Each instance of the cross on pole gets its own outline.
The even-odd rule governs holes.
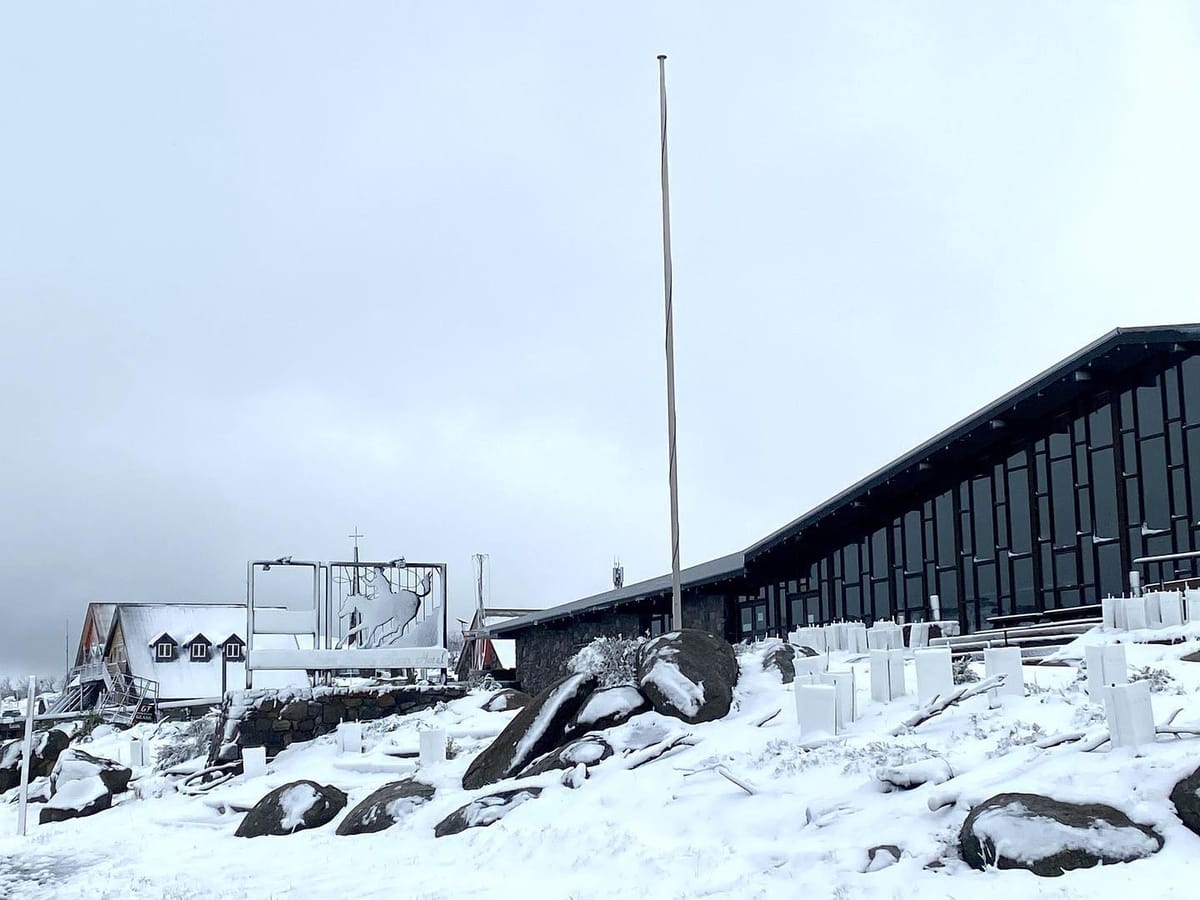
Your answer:
[[[355,526],[352,534],[348,535],[354,542],[354,558],[355,566],[352,573],[352,594],[359,594],[359,570],[357,564],[359,561],[359,551],[358,540],[366,536],[358,532],[357,526]]]

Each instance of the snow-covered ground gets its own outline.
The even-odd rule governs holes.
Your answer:
[[[365,725],[366,753],[341,755],[332,736],[290,748],[271,763],[266,777],[238,778],[200,798],[176,793],[169,778],[139,769],[136,792],[94,817],[30,828],[29,837],[15,838],[16,804],[0,805],[0,897],[342,898],[449,897],[530,898],[788,897],[819,898],[1121,898],[1158,895],[1186,896],[1200,884],[1200,839],[1181,825],[1167,797],[1177,780],[1200,765],[1200,738],[1163,739],[1143,749],[1082,752],[1075,743],[1039,750],[1033,742],[1060,732],[1104,730],[1103,706],[1089,702],[1074,665],[1024,667],[1028,693],[992,710],[986,696],[977,697],[898,737],[889,733],[917,709],[913,663],[908,662],[908,695],[889,704],[871,702],[866,659],[834,654],[832,669],[855,669],[859,718],[844,738],[813,745],[798,734],[793,691],[772,671],[761,671],[762,647],[743,653],[734,710],[721,721],[691,727],[647,712],[621,728],[690,730],[697,744],[630,771],[618,756],[600,763],[579,789],[567,789],[556,772],[524,782],[545,788],[493,826],[435,840],[434,825],[468,800],[513,786],[513,781],[468,793],[459,784],[469,761],[516,713],[481,711],[487,695],[480,692],[433,710]],[[957,860],[951,851],[969,806],[1003,790],[1040,793],[1065,801],[1105,802],[1159,831],[1166,846],[1150,859],[1042,878],[1016,870],[976,872]],[[338,786],[356,803],[377,787],[416,769],[417,761],[388,754],[417,750],[419,729],[445,728],[458,752],[453,759],[420,774],[439,791],[400,825],[375,834],[338,837],[332,824],[285,837],[235,838],[239,812],[281,784],[301,778]],[[1153,700],[1156,722],[1183,708],[1174,724],[1200,723],[1200,665],[1179,658],[1200,649],[1199,631],[1173,646],[1130,645],[1129,668],[1157,670]],[[956,776],[946,784],[887,794],[874,776],[879,768],[941,758]],[[162,747],[168,727],[140,726],[132,731],[102,735],[85,746],[95,755],[128,760],[128,741],[136,734]],[[867,849],[885,843],[903,849],[899,864],[867,872]],[[1062,655],[1081,657],[1083,643],[1105,638],[1090,634]],[[755,792],[750,794],[715,769],[716,763]],[[931,812],[934,796],[958,802]],[[760,728],[755,724],[777,708],[782,713]]]

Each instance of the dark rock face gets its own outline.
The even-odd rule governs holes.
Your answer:
[[[347,795],[336,787],[303,780],[284,785],[270,792],[248,812],[236,831],[236,836],[249,838],[267,835],[286,835],[301,830],[319,827],[331,821],[347,804]]]
[[[796,654],[805,657],[814,657],[819,655],[818,651],[810,647],[802,645],[796,645],[788,644],[794,649]]]
[[[335,830],[337,835],[350,835],[372,833],[387,829],[403,819],[418,807],[434,797],[435,788],[409,778],[382,786],[366,797],[351,810]]]
[[[1200,834],[1200,767],[1189,775],[1180,780],[1175,786],[1170,795],[1170,800],[1174,804],[1177,814],[1185,826],[1196,834]]]
[[[112,795],[99,776],[90,776],[65,783],[62,788],[39,812],[39,823],[44,824],[89,816],[110,808],[112,804]]]
[[[619,725],[636,715],[650,709],[650,705],[643,694],[631,684],[600,689],[591,694],[567,726],[567,732],[573,734],[588,731],[600,731]]]
[[[1058,876],[1069,870],[1135,860],[1156,853],[1163,846],[1163,838],[1148,826],[1135,823],[1120,811],[1107,805],[1065,803],[1035,794],[1003,793],[992,797],[975,807],[967,817],[960,832],[961,858],[974,868],[982,870],[990,866],[1002,869],[1022,868],[1041,876]],[[1049,842],[1030,826],[1036,818],[1066,827],[1055,829],[1054,841]]]
[[[30,764],[29,777],[31,781],[38,777],[48,777],[53,770],[61,753],[69,744],[69,737],[57,728],[42,732],[35,732],[33,736],[33,752]],[[23,739],[16,739],[0,745],[0,794],[19,785]]]
[[[763,671],[774,669],[780,673],[783,685],[794,682],[795,676],[794,659],[797,651],[791,644],[781,643],[766,653],[762,662]]]
[[[533,759],[561,745],[565,736],[565,727],[595,688],[595,676],[577,674],[562,679],[549,687],[523,708],[494,741],[472,761],[463,778],[463,787],[471,791],[516,774]]]
[[[567,744],[546,754],[533,762],[520,773],[521,777],[537,775],[550,771],[564,769],[573,769],[580,764],[590,767],[613,755],[613,747],[600,735],[588,735]]]
[[[483,704],[482,709],[489,712],[500,712],[524,708],[534,699],[525,692],[510,688],[506,688],[494,694]]]
[[[435,829],[435,837],[442,837],[460,833],[468,828],[489,826],[507,815],[514,809],[529,800],[537,798],[541,793],[541,788],[526,788],[502,792],[477,799],[456,810],[440,822]]]
[[[709,633],[693,629],[685,629],[666,633],[643,645],[639,654],[638,676],[641,689],[655,711],[694,724],[718,719],[728,714],[732,701],[732,691],[738,676],[738,663],[732,647],[725,641]]]
[[[76,748],[69,748],[61,753],[51,775],[51,793],[57,793],[65,783],[92,777],[99,777],[110,794],[118,794],[126,791],[132,774],[131,770],[112,760],[94,756]]]

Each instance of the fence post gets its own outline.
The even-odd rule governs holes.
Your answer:
[[[21,774],[19,794],[18,835],[24,836],[26,832],[29,772],[31,761],[33,742],[32,740],[36,697],[36,676],[30,676],[26,701],[26,720],[21,762]]]

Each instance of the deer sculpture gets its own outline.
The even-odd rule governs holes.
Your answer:
[[[339,608],[339,616],[344,617],[355,611],[359,613],[359,621],[336,646],[340,650],[354,637],[359,637],[363,643],[369,641],[375,631],[391,624],[391,628],[383,632],[373,646],[382,646],[388,644],[402,633],[409,623],[414,620],[420,608],[421,600],[430,593],[434,571],[430,570],[419,580],[417,592],[406,588],[394,593],[382,567],[375,567],[375,595],[350,594],[343,599]]]

